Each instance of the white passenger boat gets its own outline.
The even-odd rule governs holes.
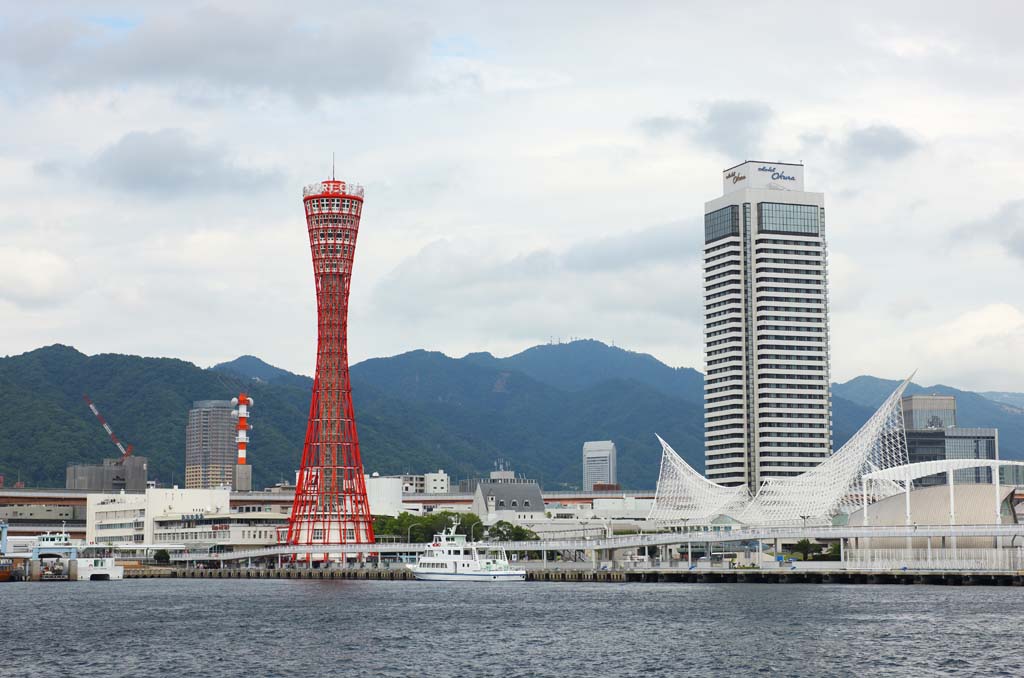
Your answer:
[[[116,564],[114,557],[100,557],[80,556],[76,559],[77,581],[107,581],[123,579],[124,567]]]
[[[124,568],[105,552],[106,548],[97,546],[87,545],[82,540],[72,540],[67,532],[63,529],[55,533],[47,532],[37,537],[32,555],[40,560],[40,579],[45,581],[52,580],[103,581],[123,579]]]
[[[503,549],[491,546],[483,547],[466,542],[466,536],[454,533],[459,523],[456,522],[453,526],[436,535],[424,554],[420,556],[416,563],[407,565],[416,579],[430,581],[463,581],[496,582],[523,581],[527,578],[525,570],[513,569]]]

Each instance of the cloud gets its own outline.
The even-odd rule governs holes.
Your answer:
[[[973,222],[960,227],[953,234],[959,240],[977,240],[979,235],[997,242],[1005,248],[1007,252],[1024,260],[1024,198],[1004,203],[990,218]]]
[[[658,116],[643,119],[637,124],[649,137],[658,138],[680,132],[687,134],[693,142],[721,153],[734,159],[755,157],[759,154],[761,141],[767,127],[774,117],[772,109],[765,104],[755,101],[738,101],[718,100],[705,105],[702,116],[696,119],[670,116]]]
[[[941,3],[932,11],[869,0],[860,14],[886,16],[886,22],[854,20],[830,6],[810,14],[785,6],[753,8],[749,22],[718,6],[653,6],[641,13],[621,4],[515,3],[496,10],[474,7],[314,0],[298,9],[270,1],[181,0],[175,3],[60,0],[0,5],[0,114],[2,119],[0,244],[19,251],[0,262],[0,353],[19,352],[59,340],[88,350],[172,355],[208,364],[251,352],[295,371],[312,371],[316,323],[299,189],[327,172],[336,149],[338,174],[366,183],[368,196],[352,297],[352,360],[423,346],[455,354],[470,350],[515,351],[554,334],[612,339],[675,364],[701,365],[701,218],[703,202],[720,194],[720,169],[752,155],[806,161],[808,189],[824,191],[828,208],[834,377],[905,372],[918,360],[910,344],[964,313],[1001,301],[1024,310],[1024,245],[1017,166],[1024,147],[1018,116],[1024,92],[1005,84],[1024,72],[1024,44],[1018,37],[1024,4]],[[959,385],[956,355],[930,362],[934,380]],[[755,45],[788,32],[804,37],[761,52],[722,46]],[[998,370],[1014,358],[978,350],[971,357]],[[229,284],[241,278],[250,304],[243,309]],[[133,317],[114,335],[104,318]],[[964,238],[949,245],[951,231],[966,224]]]
[[[28,89],[42,83],[59,89],[76,90],[158,84],[171,85],[185,101],[223,100],[241,92],[285,93],[304,103],[352,94],[408,89],[413,86],[418,61],[429,53],[430,33],[423,25],[386,19],[375,11],[347,8],[344,20],[305,20],[301,11],[253,11],[228,5],[152,14],[132,22],[118,24],[66,18],[13,22],[0,35],[0,64],[5,62],[24,78],[21,84]]]
[[[67,298],[71,287],[72,268],[68,261],[59,255],[42,249],[0,246],[0,300],[4,300],[27,309],[32,309],[42,305],[56,304]]]
[[[702,228],[694,222],[677,222],[633,232],[578,243],[560,255],[559,260],[568,269],[578,271],[607,271],[631,269],[659,263],[682,262],[694,259],[700,251]]]
[[[1010,304],[994,303],[960,314],[940,325],[922,329],[913,344],[922,363],[932,371],[940,372],[967,388],[984,388],[984,384],[992,384],[999,388],[1018,390],[1024,374],[1019,358],[1020,348],[1024,343],[1024,311]]]
[[[847,161],[854,164],[876,161],[893,161],[902,159],[920,148],[920,144],[904,131],[895,126],[887,125],[874,125],[853,131],[847,137],[843,145],[842,151]]]
[[[433,336],[441,326],[458,332],[460,339],[450,350],[454,353],[488,347],[499,351],[554,336],[592,336],[612,341],[628,334],[646,339],[644,345],[678,345],[678,337],[695,331],[701,320],[700,295],[692,293],[700,284],[698,248],[687,245],[685,236],[672,236],[671,231],[684,229],[679,224],[637,231],[627,236],[580,242],[561,250],[541,249],[522,254],[507,254],[486,245],[445,240],[433,242],[403,262],[377,284],[372,294],[372,307],[388,309],[387,313],[407,336]],[[699,359],[699,344],[687,346],[691,365]]]
[[[655,116],[640,120],[637,124],[641,130],[651,137],[656,138],[663,137],[684,130],[690,129],[692,125],[691,121],[685,118],[669,116]]]
[[[191,135],[181,129],[164,129],[154,132],[131,132],[107,148],[81,169],[83,176],[96,183],[112,189],[155,197],[174,198],[187,194],[209,194],[221,192],[259,189],[272,183],[278,178],[275,172],[239,167],[230,160],[223,148],[202,146],[195,141]]]

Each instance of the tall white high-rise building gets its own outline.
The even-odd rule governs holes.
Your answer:
[[[705,204],[704,289],[705,305],[705,439],[706,477],[727,487],[745,484],[755,491],[765,479],[800,475],[831,454],[831,400],[830,395],[826,231],[823,193],[804,192],[803,165],[749,161],[723,171],[723,195]]]
[[[616,448],[613,441],[590,441],[583,444],[583,489],[591,492],[596,484],[612,485],[616,484],[617,471],[616,466]]]

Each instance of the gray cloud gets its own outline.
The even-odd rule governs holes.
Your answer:
[[[687,134],[695,143],[717,151],[731,158],[754,157],[759,154],[761,140],[766,128],[774,116],[772,109],[765,104],[755,101],[737,101],[719,100],[706,105],[702,116],[697,119],[667,116],[645,118],[637,124],[649,136],[656,138],[680,132]]]
[[[0,60],[25,77],[22,84],[27,90],[42,82],[61,89],[120,88],[128,84],[165,84],[174,87],[183,101],[206,103],[249,91],[285,93],[305,102],[351,94],[411,88],[417,61],[429,49],[429,36],[425,27],[391,19],[387,22],[371,10],[347,9],[344,21],[303,21],[301,12],[267,12],[204,7],[188,11],[172,10],[162,15],[148,16],[137,25],[112,27],[67,19],[48,19],[26,25],[12,25],[0,34]]]
[[[655,138],[663,137],[678,132],[692,128],[692,121],[686,118],[670,116],[655,116],[640,120],[637,125],[641,130],[649,136]]]
[[[878,161],[892,161],[901,159],[911,154],[919,148],[920,144],[904,131],[894,126],[888,125],[875,125],[856,130],[849,134],[843,145],[843,152],[848,162],[854,163]]]
[[[1005,203],[990,218],[966,224],[955,231],[956,238],[965,240],[977,239],[979,235],[999,243],[1012,255],[1024,259],[1024,198]]]
[[[273,183],[279,178],[276,172],[242,168],[233,163],[222,148],[202,146],[194,141],[191,135],[180,129],[166,129],[153,132],[132,131],[104,150],[93,160],[80,170],[85,178],[106,187],[127,192],[169,198],[179,197],[183,194],[209,194],[227,191],[259,189]]]
[[[623,270],[659,263],[688,261],[695,258],[701,247],[701,229],[696,222],[675,222],[638,231],[580,243],[561,254],[559,260],[567,269],[578,271]]]
[[[404,261],[379,283],[374,293],[375,302],[409,321],[435,320],[438,313],[476,314],[488,317],[516,309],[526,317],[535,310],[552,323],[570,323],[570,318],[581,325],[605,323],[605,314],[624,316],[641,311],[683,322],[696,322],[700,319],[699,295],[682,293],[699,282],[697,255],[700,251],[697,224],[676,223],[636,231],[630,234],[578,242],[563,250],[540,249],[523,255],[506,256],[487,250],[468,249],[446,240],[435,241]],[[695,272],[691,282],[680,272],[690,268]],[[523,323],[528,332],[536,331],[535,323]],[[424,296],[432,300],[428,307],[418,300]],[[411,289],[418,290],[415,297],[408,295]]]

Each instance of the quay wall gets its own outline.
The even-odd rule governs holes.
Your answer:
[[[1024,586],[1024,572],[816,570],[763,569],[759,570],[650,570],[611,571],[576,569],[537,569],[526,572],[528,581],[562,582],[645,583],[753,583],[894,584]],[[330,579],[412,581],[412,573],[402,569],[349,568],[333,569],[303,569],[299,568],[261,569],[142,568],[125,571],[125,578],[242,579]]]

